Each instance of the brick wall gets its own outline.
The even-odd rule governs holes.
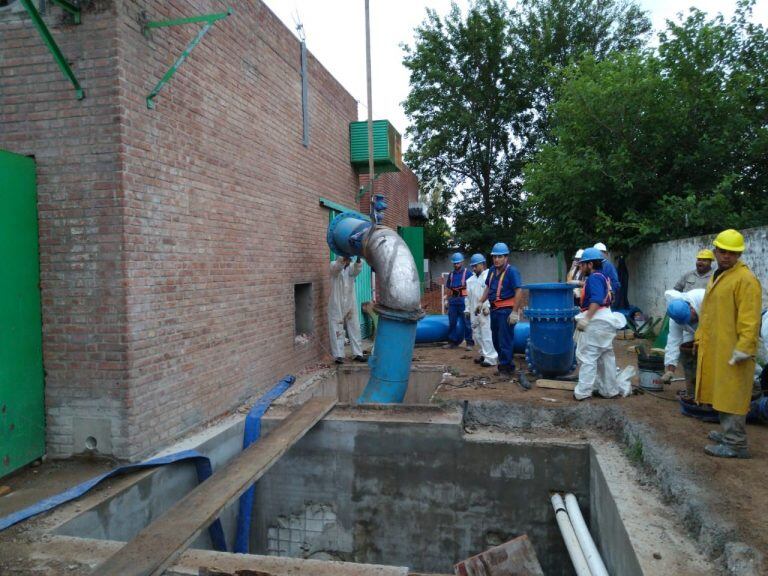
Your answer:
[[[47,380],[49,451],[57,456],[82,450],[75,438],[96,434],[115,455],[133,459],[226,411],[283,376],[323,357],[327,343],[328,250],[324,242],[327,214],[318,204],[319,197],[353,205],[358,181],[349,164],[348,123],[356,117],[356,101],[311,57],[309,62],[311,145],[302,146],[299,43],[262,2],[233,1],[234,14],[215,25],[156,99],[156,110],[147,110],[145,97],[200,27],[196,24],[154,30],[150,39],[143,37],[138,22],[143,11],[151,21],[221,11],[221,3],[213,0],[174,1],[126,0],[116,3],[98,2],[83,14],[83,24],[53,29],[88,94],[84,102],[77,102],[28,21],[1,25],[2,80],[0,146],[15,152],[37,154],[40,180],[41,264],[43,271],[44,345]],[[294,346],[293,284],[313,282],[315,335],[309,344]],[[103,421],[83,420],[96,414],[108,420],[106,433]],[[35,63],[36,84],[32,85],[29,62]]]
[[[86,91],[86,99],[79,102],[25,13],[0,15],[0,148],[35,157],[37,164],[44,365],[46,372],[47,429],[49,453],[71,453],[78,419],[105,422],[111,427],[110,441],[117,452],[125,453],[127,364],[124,268],[121,249],[123,188],[121,178],[116,22],[110,6],[100,6],[86,15],[81,26],[70,26],[60,10],[54,9],[48,20],[52,33]]]
[[[414,173],[406,166],[401,172],[382,173],[374,182],[374,192],[385,194],[388,206],[384,214],[383,224],[396,230],[398,226],[412,226],[408,213],[409,202],[414,202],[418,200],[418,180]],[[370,193],[365,193],[361,198],[359,204],[359,210],[367,215],[370,211]],[[368,186],[369,178],[368,174],[359,174],[359,187]]]

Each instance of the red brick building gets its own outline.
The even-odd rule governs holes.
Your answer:
[[[293,370],[323,358],[327,344],[328,249],[324,240],[329,216],[319,199],[355,207],[359,181],[349,162],[348,124],[356,118],[356,100],[310,55],[308,64],[310,145],[303,146],[299,41],[261,1],[235,1],[233,15],[216,23],[156,99],[156,109],[147,109],[146,96],[199,29],[200,23],[156,29],[147,38],[140,23],[222,11],[219,1],[96,0],[85,4],[80,25],[72,25],[67,15],[50,4],[46,21],[87,95],[79,101],[24,12],[10,9],[0,13],[0,148],[35,157],[37,164],[48,453],[58,456],[82,452],[84,438],[95,439],[99,451],[125,458],[136,458],[225,412]],[[310,343],[295,343],[295,294],[311,298]],[[394,174],[377,181],[392,189],[388,224],[407,224],[407,199],[399,200]],[[406,187],[412,195],[416,178],[406,173]]]

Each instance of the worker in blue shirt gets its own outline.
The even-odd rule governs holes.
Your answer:
[[[509,250],[506,244],[498,241],[492,248],[493,266],[490,270],[486,279],[486,288],[479,304],[489,300],[491,308],[491,327],[493,344],[499,356],[498,373],[504,375],[512,375],[515,369],[513,357],[514,339],[514,327],[519,319],[519,310],[522,304],[522,281],[518,270],[508,262]]]
[[[601,242],[594,244],[594,248],[600,251],[604,258],[602,265],[602,273],[610,282],[611,302],[615,302],[621,286],[618,276],[618,273],[615,267],[607,258],[607,248],[605,244]]]
[[[445,348],[457,348],[462,341],[466,339],[466,350],[471,351],[474,343],[472,339],[470,323],[465,321],[465,299],[467,294],[466,280],[473,274],[463,265],[464,257],[462,253],[456,251],[451,258],[454,270],[449,274],[446,284],[446,289],[448,293],[448,306],[449,326],[448,343]]]
[[[578,338],[576,353],[579,364],[579,377],[574,392],[575,399],[582,400],[590,398],[595,391],[604,398],[611,398],[619,395],[621,390],[617,377],[616,364],[613,343],[618,328],[623,327],[626,321],[621,313],[611,313],[610,308],[612,300],[609,280],[603,272],[604,257],[599,249],[595,248],[584,249],[580,262],[585,281],[580,306],[581,311],[576,317],[576,328],[581,333]]]

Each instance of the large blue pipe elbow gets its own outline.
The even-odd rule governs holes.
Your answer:
[[[360,214],[344,213],[338,216],[328,225],[327,242],[332,251],[343,256],[362,256],[367,260],[377,275],[376,304],[375,308],[379,315],[379,321],[373,355],[370,359],[371,375],[366,388],[358,399],[358,403],[401,403],[406,395],[416,333],[416,323],[422,316],[420,282],[414,259],[407,245],[393,230],[382,226],[374,226]]]

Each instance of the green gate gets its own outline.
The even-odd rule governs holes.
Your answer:
[[[0,150],[0,257],[2,264],[0,271],[0,391],[0,477],[42,456],[45,448],[44,379],[42,359],[41,316],[39,282],[38,230],[36,196],[35,163],[33,159]]]
[[[363,267],[361,272],[356,278],[355,285],[362,338],[369,338],[372,334],[372,325],[371,320],[367,315],[363,314],[361,307],[362,303],[372,300],[373,293],[372,284],[372,271],[368,263],[362,258]],[[338,215],[343,211],[348,212],[357,212],[356,210],[348,209],[325,199],[321,199],[321,204],[329,209],[329,223]],[[336,256],[331,250],[330,255],[330,261],[335,260]]]
[[[424,291],[424,231],[423,227],[413,226],[406,227],[398,226],[398,233],[409,248],[414,258],[419,276],[421,288],[422,295]]]

